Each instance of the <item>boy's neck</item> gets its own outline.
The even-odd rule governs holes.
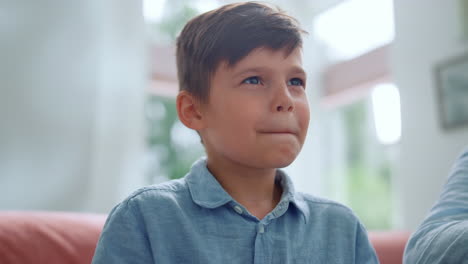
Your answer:
[[[276,169],[262,169],[240,166],[237,164],[227,164],[220,161],[214,161],[208,158],[207,163],[207,167],[226,191],[238,202],[248,209],[248,211],[259,219],[261,219],[274,209],[279,202],[282,194],[282,187],[275,183]]]

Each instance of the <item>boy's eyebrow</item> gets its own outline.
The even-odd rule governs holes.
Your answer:
[[[250,68],[244,69],[238,72],[234,72],[234,76],[237,77],[243,75],[247,73],[255,73],[262,72],[266,70],[268,70],[268,68],[264,67],[254,67]]]
[[[235,78],[236,77],[243,75],[247,73],[257,73],[261,72],[270,71],[270,68],[268,67],[251,67],[253,68],[248,68],[234,74]],[[289,71],[290,73],[299,74],[306,76],[306,73],[302,67],[297,66],[293,66]]]
[[[290,71],[293,73],[300,74],[305,76],[307,75],[305,71],[302,67],[294,66],[292,70]]]

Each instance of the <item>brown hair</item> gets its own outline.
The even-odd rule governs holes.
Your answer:
[[[284,49],[289,55],[295,48],[303,46],[301,34],[306,32],[299,27],[297,20],[287,15],[277,7],[257,2],[229,4],[195,17],[186,24],[177,40],[177,49],[176,53],[179,84],[179,90],[186,90],[202,102],[208,102],[210,83],[212,76],[221,62],[226,61],[228,66],[232,66],[249,54],[253,50],[260,47],[266,47],[276,50]]]

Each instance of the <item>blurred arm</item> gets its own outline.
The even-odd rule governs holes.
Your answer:
[[[431,210],[429,214],[418,229],[412,236],[408,243],[405,251],[404,262],[408,264],[431,263],[465,263],[468,256],[468,152],[468,147],[465,150],[456,161],[453,167],[439,199]]]

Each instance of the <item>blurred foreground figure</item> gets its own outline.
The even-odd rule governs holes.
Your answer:
[[[404,263],[409,264],[418,264],[427,263],[434,264],[443,263],[448,264],[453,263],[455,264],[468,263],[468,146],[455,163],[441,195],[439,199],[430,212],[430,213],[410,239],[405,250]]]

